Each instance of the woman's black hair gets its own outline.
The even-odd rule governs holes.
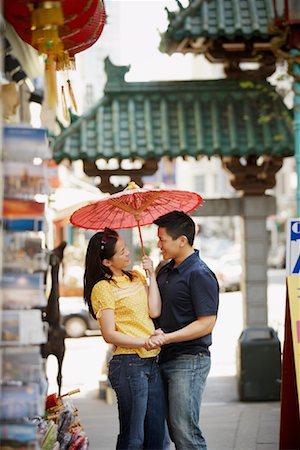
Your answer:
[[[95,284],[101,280],[112,281],[113,273],[109,268],[103,264],[103,259],[110,259],[114,256],[116,243],[119,236],[117,232],[106,227],[103,232],[98,232],[91,237],[87,248],[85,261],[84,284],[84,301],[88,306],[91,316],[96,319],[95,313],[93,310],[91,300],[91,293]],[[133,275],[129,272],[123,271],[132,281]]]

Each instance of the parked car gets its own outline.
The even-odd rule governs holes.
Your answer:
[[[84,301],[82,297],[60,297],[59,302],[61,316],[62,320],[62,324],[65,326],[67,337],[74,338],[83,337],[91,331],[95,332],[98,331],[100,335],[99,325],[97,320],[93,319],[89,313],[88,308]]]
[[[285,244],[278,244],[276,248],[270,251],[267,259],[268,267],[273,268],[280,269],[284,269],[286,264],[286,251]]]
[[[225,255],[221,257],[217,266],[214,270],[219,283],[221,292],[230,291],[236,291],[240,290],[241,285],[241,281],[242,269],[241,260],[239,255]]]

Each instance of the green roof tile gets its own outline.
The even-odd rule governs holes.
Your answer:
[[[224,38],[231,40],[242,37],[246,40],[255,37],[259,37],[266,40],[270,35],[268,31],[268,26],[274,17],[273,0],[191,0],[186,8],[176,12],[169,13],[169,25],[166,31],[161,36],[160,51],[168,53],[172,53],[172,48],[176,42],[178,43],[187,38],[198,38],[200,37],[213,39]]]
[[[218,155],[222,156],[263,155],[290,156],[294,154],[293,133],[289,112],[274,88],[264,81],[254,83],[229,80],[150,82],[126,82],[109,75],[104,96],[97,105],[75,121],[57,137],[54,143],[54,159],[58,162],[65,158],[72,160],[85,159],[92,161],[102,158],[107,160],[111,158],[128,159],[126,158],[159,159],[163,156],[175,157],[182,156]]]

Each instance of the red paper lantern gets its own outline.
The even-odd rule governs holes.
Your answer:
[[[50,48],[57,54],[61,51],[68,52],[70,57],[88,48],[96,42],[101,35],[105,22],[106,15],[102,0],[64,0],[52,2],[43,2],[39,0],[4,0],[3,8],[5,17],[11,24],[22,39],[26,42],[32,45],[41,53],[47,53]],[[36,29],[40,30],[40,34],[44,33],[44,39],[35,37]],[[53,48],[57,43],[58,38],[62,46],[57,50]],[[61,8],[62,16],[57,13],[56,4]],[[41,17],[41,24],[36,23]],[[38,14],[34,13],[38,10]]]
[[[57,101],[56,82],[55,71],[75,68],[74,55],[90,47],[97,41],[101,34],[105,23],[106,15],[102,0],[65,0],[55,1],[27,0],[4,0],[3,7],[5,17],[11,24],[22,39],[47,57],[45,63],[45,75],[48,94],[48,107],[54,107]],[[68,79],[68,88],[73,105],[76,111],[76,103],[70,82]],[[65,103],[64,91],[62,87],[63,103]]]

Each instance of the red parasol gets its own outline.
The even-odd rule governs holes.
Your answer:
[[[101,230],[107,227],[112,229],[131,228],[138,226],[143,255],[145,253],[140,228],[140,226],[151,224],[156,219],[160,216],[174,210],[179,210],[187,213],[192,211],[198,207],[202,201],[202,197],[198,193],[179,190],[167,190],[140,188],[134,182],[130,182],[125,190],[100,201],[89,204],[75,211],[70,218],[70,222],[74,225],[83,228],[95,230]]]

